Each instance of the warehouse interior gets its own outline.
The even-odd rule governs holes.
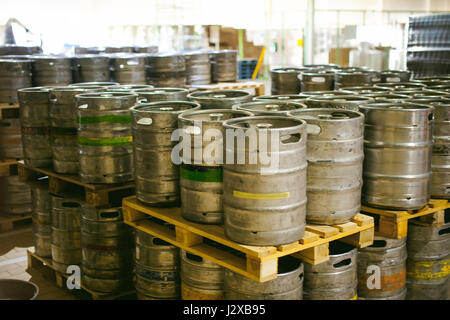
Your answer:
[[[450,8],[450,0],[130,0],[126,2],[114,0],[5,0],[0,15],[0,300],[350,300],[450,300]]]

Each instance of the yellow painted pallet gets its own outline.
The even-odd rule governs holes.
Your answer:
[[[5,232],[13,230],[16,225],[20,224],[30,222],[32,217],[31,213],[26,213],[28,214],[18,215],[0,215],[0,232]]]
[[[61,288],[66,289],[78,297],[91,299],[94,300],[108,300],[131,299],[135,299],[135,290],[129,290],[124,292],[112,293],[105,293],[93,291],[83,286],[83,284],[80,285],[81,289],[76,289],[68,290],[67,287],[66,281],[69,276],[58,271],[53,268],[51,259],[41,257],[27,250],[28,264],[28,268],[39,271],[44,274],[45,277],[50,279],[55,282],[57,286]]]
[[[49,192],[53,194],[64,194],[69,193],[78,194],[82,194],[83,200],[89,205],[98,207],[110,204],[112,200],[122,199],[124,197],[134,194],[135,190],[135,186],[134,182],[130,182],[121,184],[88,184],[82,182],[79,176],[75,175],[69,175],[56,173],[50,168],[33,168],[25,165],[23,161],[18,161],[18,173],[22,180],[31,182],[36,180],[38,177],[48,176]]]
[[[225,267],[254,280],[262,282],[274,279],[277,275],[277,266],[278,258],[288,255],[294,255],[311,264],[317,264],[329,260],[329,241],[339,240],[361,248],[372,244],[374,233],[374,218],[361,214],[356,215],[352,221],[341,225],[329,226],[307,225],[305,236],[299,241],[287,245],[259,247],[239,244],[226,238],[223,225],[204,225],[186,220],[182,217],[180,208],[158,208],[147,206],[138,201],[134,195],[123,199],[122,204],[124,219],[125,223],[137,229],[162,239],[174,245]]]
[[[361,212],[373,215],[377,221],[376,231],[375,234],[386,237],[399,239],[407,236],[407,230],[408,220],[418,218],[423,222],[426,222],[439,225],[444,223],[445,215],[445,209],[450,208],[450,204],[448,200],[438,199],[431,199],[424,208],[417,210],[389,210],[374,208],[366,206],[361,206]]]
[[[0,119],[18,118],[19,116],[19,105],[16,103],[17,104],[0,103]]]
[[[0,160],[0,177],[15,175],[17,174],[17,160]]]
[[[245,89],[254,88],[255,90],[255,96],[265,95],[265,88],[264,83],[253,81],[241,81],[239,82],[223,82],[205,85],[195,85],[185,86],[189,89],[206,90],[241,90]]]

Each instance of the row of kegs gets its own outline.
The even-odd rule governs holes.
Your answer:
[[[209,300],[227,299],[240,300],[284,300],[333,300],[382,299],[398,300],[409,299],[426,299],[437,300],[449,298],[448,264],[450,257],[450,221],[439,227],[411,221],[408,227],[408,238],[396,239],[376,237],[372,246],[359,250],[349,245],[336,241],[330,243],[330,260],[313,266],[289,255],[278,259],[278,273],[276,278],[262,283],[247,278],[206,259],[173,246],[166,242],[136,229],[133,238],[132,231],[124,224],[120,207],[95,209],[74,198],[49,195],[45,178],[32,185],[33,215],[33,226],[36,254],[43,257],[51,257],[53,266],[62,273],[71,272],[70,266],[81,266],[81,282],[84,287],[97,292],[116,293],[125,291],[135,287],[138,299],[166,299]]]
[[[124,84],[150,84],[157,87],[183,87],[187,85],[193,85],[208,84],[212,82],[232,82],[237,81],[237,50],[220,50],[216,51],[191,51],[172,53],[126,53],[122,52],[103,54],[80,54],[72,57],[66,56],[44,55],[14,55],[0,56],[0,103],[17,103],[16,90],[33,86],[62,86],[82,82],[107,82],[112,81]]]

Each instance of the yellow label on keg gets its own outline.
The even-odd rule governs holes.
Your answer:
[[[233,196],[238,198],[249,199],[268,200],[272,200],[288,198],[290,197],[290,192],[274,193],[250,193],[242,192],[235,190],[233,192]]]

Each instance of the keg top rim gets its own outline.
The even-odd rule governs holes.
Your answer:
[[[356,121],[364,118],[364,114],[358,111],[342,109],[322,108],[309,108],[305,109],[301,109],[289,111],[286,115],[293,117],[300,117],[302,114],[306,115],[313,114],[318,116],[313,119],[321,121],[326,122]],[[347,118],[321,118],[317,117],[321,114],[329,115],[338,114],[344,114],[350,116]]]
[[[344,94],[346,95],[333,96],[335,95],[323,96],[314,96],[307,99],[307,100],[318,101],[340,102],[350,103],[355,102],[360,102],[365,101],[367,102],[374,101],[373,99],[360,95],[354,95],[356,94],[350,95],[348,95]]]
[[[121,85],[119,83],[115,82],[81,82],[79,83],[74,83],[69,85],[70,87],[85,86],[103,86],[105,87]]]
[[[213,100],[232,99],[244,97],[251,97],[252,95],[246,91],[242,90],[211,90],[205,91],[201,90],[199,91],[193,92],[188,95],[188,98],[196,99],[201,100],[208,100],[215,99]],[[228,94],[232,95],[233,96],[228,96]],[[222,95],[226,95],[223,98]]]
[[[373,90],[377,92],[389,92],[393,91],[388,88],[381,87],[365,86],[350,86],[348,87],[342,87],[341,89],[349,91],[354,90]]]
[[[430,95],[428,96],[443,96],[448,95],[448,93],[439,91],[438,90],[424,89],[421,91],[416,91],[411,94],[414,96],[425,96],[429,93]]]
[[[54,87],[46,86],[43,86],[39,87],[34,87],[24,88],[18,89],[18,92],[48,92]]]
[[[306,127],[307,123],[304,120],[292,117],[281,116],[275,115],[268,115],[266,116],[255,116],[241,117],[233,119],[229,119],[223,122],[223,126],[226,128],[237,129],[247,129],[239,125],[239,123],[244,123],[248,121],[261,121],[261,124],[265,124],[269,121],[276,121],[297,123],[287,127],[269,127],[271,128],[264,127],[264,129],[268,129],[272,131],[280,131],[284,130],[288,128],[291,129],[296,127],[300,128],[302,127]],[[257,125],[254,128],[259,129]]]
[[[296,66],[292,67],[280,67],[271,69],[271,72],[278,73],[298,73],[304,71],[309,71],[314,70],[314,69],[307,67],[301,67]]]
[[[301,101],[299,100],[303,101],[309,97],[311,96],[309,95],[301,93],[299,94],[295,94],[275,95],[270,95],[260,96],[254,97],[253,101],[290,101],[295,102],[296,100]]]
[[[355,93],[351,91],[343,90],[330,90],[326,91],[313,91],[301,92],[301,94],[307,95],[311,97],[319,96],[334,95],[355,95]]]
[[[151,87],[153,88],[149,88],[137,89],[133,91],[137,93],[152,94],[162,94],[166,92],[170,93],[173,92],[189,92],[188,90],[183,88],[165,87]]]
[[[425,104],[421,104],[408,102],[399,102],[395,103],[385,102],[377,102],[375,103],[371,103],[363,105],[360,106],[360,109],[371,109],[375,110],[394,111],[413,112],[419,110],[433,110],[434,108],[433,106]]]
[[[59,55],[32,55],[30,56],[32,60],[37,60],[46,61],[46,60],[50,61],[54,60],[63,61],[70,61],[71,57],[67,56]]]
[[[109,56],[103,53],[98,54],[86,53],[79,53],[81,54],[76,54],[71,58],[78,59],[85,59],[98,58],[108,60],[109,58]]]
[[[97,92],[93,92],[83,93],[76,95],[76,98],[81,98],[100,99],[117,99],[126,98],[137,97],[137,94],[136,94],[132,92],[117,92],[111,91],[107,91]]]
[[[115,85],[108,87],[108,90],[114,91],[117,90],[132,90],[147,89],[151,89],[155,88],[151,85],[145,84],[118,84],[120,85]]]
[[[200,104],[192,101],[186,101],[175,100],[171,101],[158,101],[154,102],[137,104],[130,108],[130,111],[137,113],[144,113],[148,112],[155,113],[167,113],[169,110],[160,110],[163,108],[176,106],[180,107],[184,106],[191,107],[186,109],[180,110],[171,110],[170,109],[170,113],[180,113],[184,112],[188,110],[196,110],[200,109]]]
[[[0,58],[0,63],[31,63],[32,61],[31,59],[27,58],[22,59],[18,58],[13,58],[9,59],[7,58],[3,58],[1,55]]]
[[[50,92],[56,91],[61,92],[85,92],[89,90],[96,90],[103,89],[106,87],[102,87],[98,86],[97,87],[93,86],[84,87],[80,86],[70,87],[72,86],[58,86],[56,87],[52,87],[50,90]]]
[[[243,110],[251,112],[255,111],[266,112],[271,112],[282,113],[287,111],[307,108],[306,105],[298,102],[290,101],[277,100],[255,101],[254,100],[250,102],[239,103],[232,106],[233,109],[238,110]],[[270,110],[272,109],[280,109],[278,110]]]
[[[370,93],[364,94],[362,95],[372,98],[382,97],[381,98],[385,97],[389,97],[394,99],[398,98],[399,99],[407,99],[412,97],[413,96],[402,94],[398,94],[393,91],[390,90],[385,92]]]
[[[193,121],[197,120],[206,123],[218,123],[223,122],[226,120],[208,118],[210,119],[197,119],[195,118],[204,115],[223,114],[227,114],[238,115],[239,117],[252,116],[254,115],[252,113],[244,110],[224,109],[189,109],[179,114],[178,119],[182,121]]]
[[[379,83],[374,85],[374,86],[379,87],[384,87],[388,88],[397,87],[402,87],[397,89],[414,88],[422,88],[426,87],[425,85],[421,83],[407,82],[387,82],[385,83]]]
[[[335,70],[323,69],[318,69],[316,70],[309,70],[301,72],[301,73],[299,76],[298,74],[299,80],[302,75],[311,76],[317,76],[319,77],[324,75],[327,76],[335,76],[336,72]]]

